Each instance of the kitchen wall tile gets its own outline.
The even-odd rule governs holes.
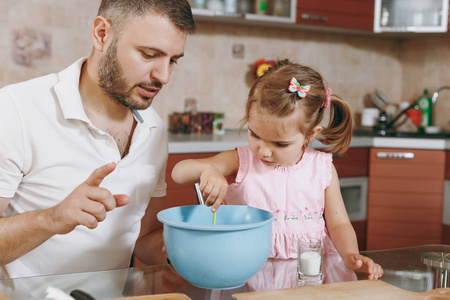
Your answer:
[[[402,94],[406,100],[415,101],[421,96],[425,88],[429,89],[430,96],[440,87],[446,85],[450,85],[450,39],[447,37],[433,37],[429,38],[422,38],[403,41],[401,45],[402,53],[401,62],[403,66],[403,83]],[[440,93],[436,104],[433,110],[434,114],[434,124],[446,130],[450,130],[450,119],[448,115],[448,110],[450,107],[450,90],[445,90]]]
[[[226,112],[226,128],[238,128],[238,123],[243,115],[248,92],[254,81],[252,64],[260,58],[271,59],[286,58],[309,65],[319,70],[335,93],[348,102],[355,113],[361,112],[368,94],[378,88],[393,102],[397,103],[401,100],[415,100],[427,86],[431,93],[441,85],[450,84],[450,68],[446,67],[450,59],[450,37],[436,37],[405,40],[396,40],[373,35],[354,35],[316,31],[225,24],[210,22],[198,22],[198,33],[188,37],[184,56],[175,68],[171,80],[156,99],[153,105],[167,123],[167,115],[184,109],[184,99],[196,97],[199,110],[205,111],[210,110]],[[73,0],[69,1],[51,0],[0,0],[0,55],[6,59],[0,60],[0,86],[61,70],[80,57],[89,55],[92,48],[91,28],[100,0]],[[28,65],[19,65],[14,62],[13,39],[14,30],[32,30],[36,34],[46,36],[51,42],[49,54],[35,59]],[[441,94],[437,104],[436,123],[442,127],[450,129],[449,118],[444,112],[450,107],[450,91]],[[243,44],[245,57],[238,59],[232,57],[233,44]]]

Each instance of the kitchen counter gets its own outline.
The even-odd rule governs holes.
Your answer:
[[[277,260],[269,259],[259,272],[242,287],[229,290],[208,290],[197,288],[187,282],[169,265],[150,266],[91,272],[0,280],[0,290],[12,299],[45,299],[45,290],[50,286],[68,293],[76,289],[86,291],[97,299],[106,299],[146,295],[179,293],[184,294],[193,299],[219,299],[224,300],[231,299],[232,295],[257,291],[271,291],[289,288],[295,288],[296,298],[301,298],[303,287],[298,287],[296,278],[297,272],[297,260]],[[436,288],[436,280],[432,269],[428,269],[421,259],[421,254],[429,252],[450,252],[450,245],[425,245],[414,247],[376,251],[362,252],[367,256],[371,257],[384,268],[385,274],[381,280],[409,292],[425,292]],[[367,275],[353,272],[347,270],[337,254],[324,254],[323,278],[324,284],[348,282],[367,279]]]
[[[415,149],[442,150],[450,150],[450,135],[446,134],[405,134],[397,133],[396,136],[390,135],[382,137],[372,132],[366,132],[356,131],[349,146],[354,148],[361,147],[392,148]],[[233,149],[238,146],[248,146],[247,131],[243,130],[240,134],[238,130],[227,130],[224,135],[207,134],[175,134],[169,133],[169,153],[173,154],[182,153],[199,153],[220,152]],[[322,149],[327,147],[314,139],[311,146],[316,149]]]
[[[224,135],[212,134],[177,134],[169,133],[169,153],[175,154],[178,153],[199,153],[220,152],[233,149],[238,146],[244,146],[248,145],[247,131],[245,129],[241,132],[238,130],[227,130]]]

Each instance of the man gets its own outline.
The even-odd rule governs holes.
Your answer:
[[[6,87],[0,90],[0,252],[0,278],[9,278],[128,267],[133,252],[142,261],[149,264],[163,263],[166,259],[162,249],[163,243],[160,224],[155,215],[165,207],[165,168],[167,156],[167,134],[162,121],[150,106],[155,96],[168,81],[174,66],[183,55],[187,35],[196,31],[189,4],[184,0],[102,0],[98,14],[93,23],[92,35],[94,47],[90,56],[79,60],[62,72]]]

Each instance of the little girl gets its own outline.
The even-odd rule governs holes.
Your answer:
[[[207,204],[212,206],[211,210],[215,212],[224,199],[229,205],[248,205],[267,210],[274,214],[272,248],[269,257],[285,259],[297,258],[297,242],[298,238],[317,237],[323,240],[325,251],[338,252],[349,270],[367,272],[370,280],[382,277],[383,269],[370,259],[359,254],[355,232],[349,220],[341,195],[338,176],[332,161],[332,153],[344,153],[350,145],[352,130],[352,120],[350,108],[343,100],[331,94],[331,90],[326,88],[320,74],[309,67],[283,60],[279,62],[256,81],[249,93],[243,125],[247,124],[249,146],[227,151],[206,159],[180,161],[174,168],[172,174],[174,181],[180,184],[191,184],[200,181],[200,188]],[[307,147],[314,138],[329,146],[321,152]],[[328,109],[330,117],[326,128],[321,125],[324,114]]]

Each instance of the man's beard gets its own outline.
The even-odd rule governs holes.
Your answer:
[[[132,96],[132,92],[135,87],[141,86],[149,88],[150,87],[155,87],[162,88],[162,84],[158,82],[150,83],[141,82],[129,88],[129,85],[117,58],[117,39],[114,39],[108,49],[105,57],[101,58],[99,65],[99,69],[98,73],[99,79],[99,85],[102,89],[110,98],[123,105],[131,109],[142,110],[147,108],[151,105],[153,98],[144,97],[142,96],[143,101],[133,100]]]

